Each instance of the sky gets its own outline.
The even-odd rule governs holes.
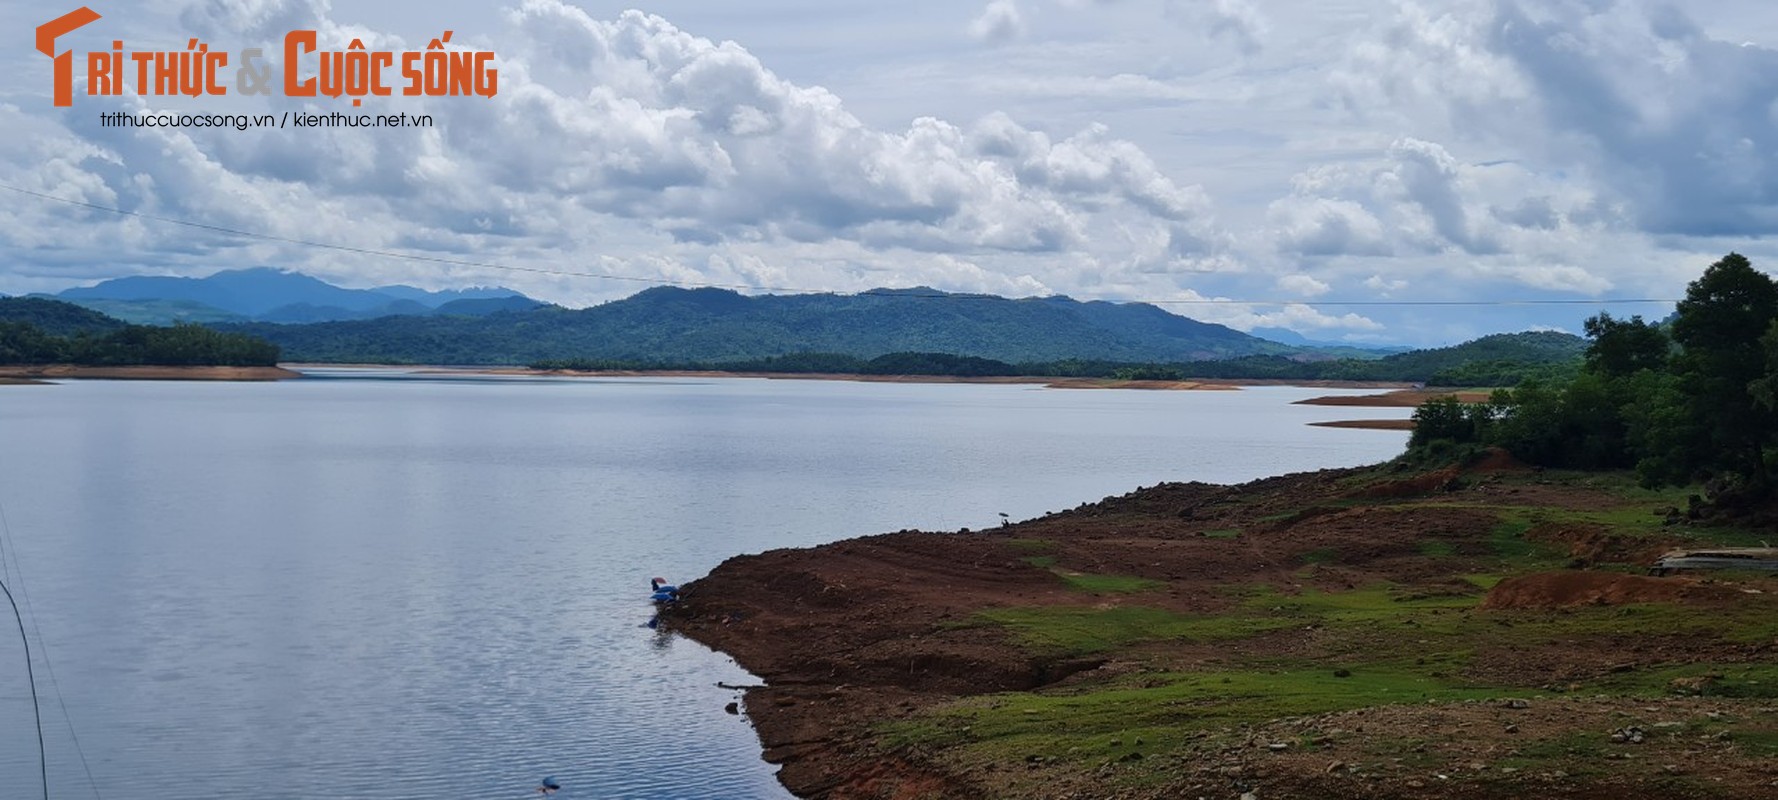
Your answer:
[[[0,58],[0,185],[135,214],[123,215],[0,188],[0,293],[48,292],[130,274],[191,275],[261,265],[296,269],[343,285],[508,286],[544,300],[580,307],[629,295],[655,281],[773,291],[857,291],[881,286],[1166,303],[1170,311],[1243,329],[1283,327],[1317,340],[1436,346],[1499,331],[1578,328],[1591,313],[1666,315],[1670,306],[1614,301],[1677,298],[1709,263],[1736,250],[1770,272],[1778,254],[1778,4],[1754,0],[1655,3],[1636,0],[913,0],[898,3],[678,0],[641,7],[603,2],[224,0],[93,3],[102,19],[57,41],[76,55],[73,105],[51,105],[52,64],[21,34]],[[372,49],[418,50],[451,29],[451,48],[494,51],[500,80],[494,97],[370,97],[356,110],[347,98],[84,96],[84,54],[123,39],[125,50],[183,50],[194,36],[218,51],[263,46],[279,62],[285,32],[316,29],[323,51],[360,39]],[[283,113],[431,114],[432,127],[376,129],[107,128],[102,112]],[[0,6],[0,27],[25,33],[63,12],[60,6]],[[328,249],[167,223],[153,216],[351,249]],[[391,252],[482,266],[396,258]]]

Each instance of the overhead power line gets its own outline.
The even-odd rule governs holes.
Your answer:
[[[591,271],[537,267],[421,254],[301,239],[140,212],[61,197],[0,183],[2,189],[48,201],[119,215],[256,240],[370,256],[426,263],[555,276],[576,277],[686,288],[708,288],[786,294],[840,293],[829,290],[670,279]],[[1370,300],[1262,299],[1199,298],[1195,299],[1135,299],[1123,301],[1158,305],[1199,306],[1203,305],[1318,306],[1494,306],[1674,304],[1678,299],[1648,298],[1556,299],[1525,298],[1457,300],[1374,299]],[[999,300],[995,295],[896,291],[895,297],[943,300]]]

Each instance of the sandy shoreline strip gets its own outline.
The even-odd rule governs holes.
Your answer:
[[[1352,429],[1403,431],[1411,431],[1416,427],[1412,419],[1372,419],[1370,420],[1346,420],[1317,422],[1307,423],[1314,427]]]
[[[42,383],[52,380],[73,379],[136,380],[254,381],[275,381],[302,377],[300,373],[279,367],[187,366],[93,366],[71,365],[12,365],[0,367],[0,381],[20,383]]]
[[[1453,396],[1461,402],[1469,403],[1486,402],[1491,394],[1490,390],[1439,390],[1405,389],[1378,394],[1355,396],[1326,396],[1297,401],[1297,404],[1331,406],[1387,408],[1416,408],[1430,399]]]

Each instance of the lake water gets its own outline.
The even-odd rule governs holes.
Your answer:
[[[1284,472],[1375,462],[1399,453],[1405,433],[1307,428],[1309,420],[1405,416],[1406,411],[1289,405],[1329,390],[1262,388],[1233,392],[1050,390],[1035,387],[750,380],[413,379],[392,373],[327,371],[325,377],[270,384],[95,382],[0,388],[0,500],[11,536],[3,542],[8,585],[28,591],[54,798],[525,798],[546,774],[565,785],[560,798],[783,798],[746,722],[721,710],[735,695],[714,685],[749,678],[724,656],[646,627],[648,577],[692,580],[728,556],[910,527],[940,530],[997,525],[1000,511],[1021,519],[1165,480],[1239,481]],[[0,629],[0,798],[38,798],[37,755],[20,645],[8,619]],[[89,785],[55,695],[58,687],[98,788]]]

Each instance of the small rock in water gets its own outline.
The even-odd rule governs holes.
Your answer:
[[[739,706],[737,702],[729,702],[724,707],[725,712],[732,715],[738,715]]]

